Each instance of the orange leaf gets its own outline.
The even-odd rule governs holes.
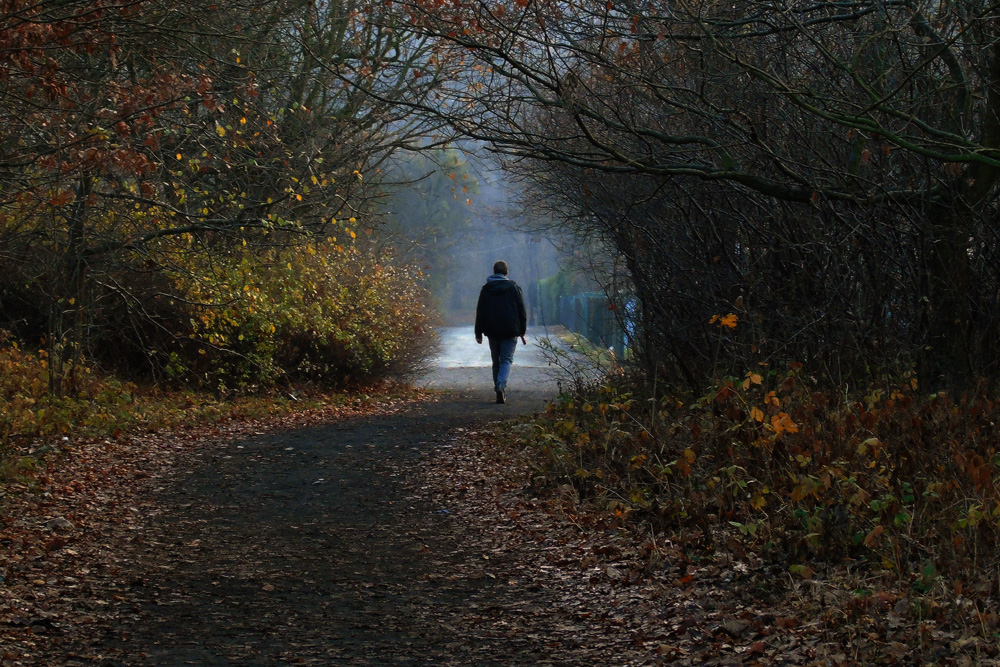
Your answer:
[[[865,537],[864,544],[868,548],[872,547],[877,540],[879,536],[883,533],[884,529],[882,525],[878,525]]]
[[[776,434],[779,434],[786,431],[790,433],[794,433],[798,432],[798,426],[793,422],[788,414],[784,412],[781,412],[776,415],[772,416],[771,424]]]

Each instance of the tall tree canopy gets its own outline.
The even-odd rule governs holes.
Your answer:
[[[717,357],[710,315],[731,310],[745,323],[724,338],[740,358],[816,360],[838,379],[862,380],[877,368],[897,373],[915,363],[927,383],[960,384],[977,375],[1000,376],[996,223],[1000,168],[1000,31],[992,4],[977,2],[735,2],[492,0],[413,0],[409,11],[425,33],[446,41],[469,62],[469,82],[442,107],[468,136],[490,143],[528,172],[580,232],[601,234],[628,262],[648,336],[647,362],[671,364],[690,378]]]

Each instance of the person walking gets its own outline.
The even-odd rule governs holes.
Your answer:
[[[480,291],[476,312],[475,327],[475,336],[477,343],[482,344],[484,335],[488,338],[492,361],[492,370],[497,404],[506,403],[506,387],[518,338],[526,345],[526,337],[527,315],[520,286],[508,278],[508,264],[501,260],[494,263],[493,271]]]

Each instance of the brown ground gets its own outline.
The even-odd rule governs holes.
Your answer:
[[[450,490],[433,487],[421,474],[429,461],[495,410],[455,396],[441,401],[409,406],[393,414],[380,414],[220,443],[193,454],[190,473],[180,475],[156,498],[161,511],[125,546],[129,563],[116,582],[118,623],[82,652],[103,656],[104,664],[175,665],[271,665],[285,662],[348,665],[396,665],[626,664],[627,635],[613,653],[607,636],[589,638],[557,595],[527,575],[516,554],[496,553],[484,536],[487,526],[459,519]]]
[[[425,401],[312,415],[270,424],[235,424],[214,433],[161,434],[83,446],[43,477],[41,493],[11,494],[0,533],[4,602],[0,608],[0,659],[3,665],[271,665],[288,663],[338,665],[526,665],[641,664],[650,654],[616,623],[590,636],[588,622],[604,613],[546,583],[552,567],[524,561],[496,526],[510,518],[494,503],[515,484],[493,460],[479,468],[467,449],[479,429],[539,409],[554,395],[555,380],[530,349],[521,349],[506,405],[494,405],[487,365],[438,367],[421,381],[440,392]],[[61,478],[61,470],[72,470],[84,480]],[[465,471],[453,479],[448,466]]]
[[[342,406],[281,419],[74,444],[37,478],[38,489],[6,488],[0,507],[0,667],[52,665],[610,665],[716,665],[997,664],[997,647],[938,619],[911,624],[907,598],[872,580],[873,595],[863,595],[830,579],[792,577],[786,567],[761,563],[737,548],[698,555],[660,535],[644,534],[616,525],[614,517],[582,506],[571,489],[536,489],[528,460],[515,447],[517,428],[505,419],[543,408],[557,381],[523,349],[512,376],[509,405],[493,405],[488,366],[444,363],[421,381],[441,392],[422,400]]]

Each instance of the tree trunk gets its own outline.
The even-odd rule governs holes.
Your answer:
[[[971,301],[976,295],[970,288],[970,260],[969,249],[970,231],[966,222],[971,213],[964,215],[954,207],[935,205],[928,210],[929,221],[925,240],[925,265],[921,299],[922,314],[921,321],[923,330],[918,338],[924,340],[918,359],[918,376],[921,388],[933,391],[941,389],[952,390],[964,386],[974,373],[974,369],[978,364],[973,363],[970,330],[972,319]]]
[[[86,230],[87,200],[92,192],[93,178],[85,174],[80,180],[76,190],[76,199],[67,221],[67,242],[60,271],[62,275],[57,277],[58,292],[50,307],[48,339],[49,367],[49,392],[59,396],[66,387],[68,379],[71,389],[75,385],[76,369],[82,360],[86,327],[85,299],[87,292],[86,262],[84,256]]]
[[[952,183],[953,195],[931,205],[927,212],[928,220],[925,247],[926,261],[922,300],[924,330],[926,342],[919,357],[918,376],[924,389],[956,389],[963,386],[986,369],[995,369],[997,325],[992,320],[991,300],[972,279],[973,239],[977,238],[977,218],[984,215],[1000,181],[1000,169],[974,161]],[[995,152],[1000,149],[1000,45],[995,43],[990,49],[989,60],[990,82],[986,90],[979,143]]]

